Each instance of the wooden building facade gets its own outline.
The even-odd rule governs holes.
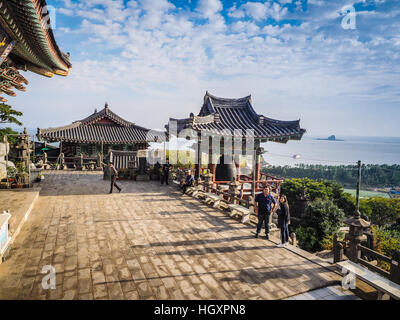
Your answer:
[[[66,126],[44,129],[38,128],[37,136],[40,141],[53,142],[60,142],[60,149],[66,158],[77,157],[83,155],[86,157],[97,157],[98,154],[107,155],[111,150],[120,151],[134,151],[148,149],[149,143],[157,139],[151,135],[150,130],[136,125],[130,122],[125,120],[110,110],[107,103],[104,108],[100,112],[95,111],[92,115]]]

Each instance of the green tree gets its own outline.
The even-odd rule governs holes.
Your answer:
[[[15,117],[19,117],[23,115],[22,112],[17,111],[15,110],[10,106],[3,103],[1,104],[0,105],[0,123],[13,123],[18,125],[20,126],[23,124]]]
[[[344,186],[355,189],[357,181],[357,167],[354,165],[343,166],[345,165],[335,166],[313,165],[300,164],[294,167],[286,166],[273,166],[263,170],[264,172],[284,179],[291,178],[308,178],[320,181],[324,179],[337,182]],[[363,187],[391,187],[399,185],[400,177],[400,167],[399,163],[394,165],[362,165],[362,183]]]
[[[396,219],[400,218],[400,199],[389,199],[378,197],[374,198],[366,199],[360,199],[360,212],[368,216],[373,224],[377,225],[381,227],[387,227],[395,223]]]
[[[20,112],[15,110],[10,106],[3,103],[1,104],[0,105],[0,123],[12,123],[20,126],[23,124],[16,118],[24,115]],[[6,128],[0,128],[0,142],[4,142],[4,136],[7,135],[14,134],[18,134],[18,132],[16,132],[9,127],[4,127]],[[14,144],[17,142],[17,138],[12,136],[10,136],[7,140],[11,143],[9,144]]]
[[[326,200],[318,199],[310,203],[306,210],[302,226],[296,229],[296,234],[299,239],[299,246],[305,250],[313,252],[318,251],[323,249],[323,240],[338,232],[343,223],[344,218],[345,216],[343,210],[336,206],[332,200]]]
[[[346,216],[350,216],[354,214],[355,206],[355,199],[349,194],[345,193],[342,186],[336,182],[327,180],[317,181],[306,178],[302,178],[300,179],[286,179],[281,186],[281,193],[286,195],[290,204],[294,205],[296,199],[301,192],[303,187],[305,187],[306,194],[312,202],[317,199],[331,200],[341,209],[345,212]]]
[[[372,228],[375,236],[377,245],[375,249],[379,252],[389,257],[392,257],[395,251],[400,251],[400,232],[393,230],[389,230],[381,227],[373,226]],[[378,266],[388,271],[390,270],[390,264],[383,261],[378,260]]]
[[[318,236],[322,239],[325,235],[332,235],[338,231],[342,225],[345,216],[343,211],[335,205],[333,201],[329,200],[316,200],[309,205],[306,210],[304,219],[306,224],[311,227],[315,228],[318,232]]]
[[[318,247],[317,244],[319,239],[318,238],[317,230],[311,227],[299,226],[296,230],[296,235],[298,242],[299,246],[304,250],[310,252],[314,252],[316,247]]]

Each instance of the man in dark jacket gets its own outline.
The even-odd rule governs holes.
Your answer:
[[[270,194],[270,190],[268,186],[263,188],[263,193],[257,195],[255,199],[255,203],[258,210],[258,222],[255,236],[257,239],[262,227],[265,223],[265,228],[266,238],[268,241],[269,237],[270,226],[269,223],[271,214],[274,210],[276,206],[276,201],[274,197]]]
[[[169,163],[169,159],[166,159],[166,162],[162,167],[161,184],[163,184],[165,180],[167,186],[168,184],[169,186],[169,174],[170,168],[173,166]]]
[[[194,178],[192,174],[191,175],[191,170],[188,170],[188,172],[185,180],[181,187],[182,188],[182,192],[185,193],[187,189],[188,188],[192,186],[194,181]]]
[[[122,189],[116,184],[116,181],[118,177],[118,172],[114,166],[112,162],[109,164],[111,176],[111,182],[110,195],[113,191],[113,188],[114,186],[121,192]]]

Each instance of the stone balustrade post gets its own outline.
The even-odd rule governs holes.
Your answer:
[[[60,168],[62,171],[65,167],[65,158],[64,153],[61,153],[60,156]]]
[[[212,173],[208,173],[206,176],[206,184],[207,192],[212,192],[213,182],[213,175]]]
[[[237,202],[237,200],[235,200],[235,197],[239,197],[240,193],[240,187],[241,185],[236,179],[232,181],[229,186],[230,200],[230,201],[232,204],[236,204]]]
[[[334,236],[333,242],[333,246],[334,262],[335,263],[339,262],[343,260],[344,250],[343,244],[342,243],[338,241],[338,237],[336,233]]]
[[[197,181],[197,190],[199,191],[203,191],[203,186],[204,182],[201,177],[200,175]]]
[[[292,244],[293,246],[297,246],[297,238],[295,233],[293,231],[290,235],[290,240],[291,238]]]
[[[255,212],[255,204],[254,199],[251,195],[248,199],[248,203],[249,205],[248,209],[253,212]]]

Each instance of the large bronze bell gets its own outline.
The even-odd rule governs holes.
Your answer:
[[[223,154],[219,159],[217,166],[216,165],[215,181],[225,181],[229,182],[236,178],[237,173],[236,168],[234,161],[232,161],[232,163],[225,164],[224,158]]]

